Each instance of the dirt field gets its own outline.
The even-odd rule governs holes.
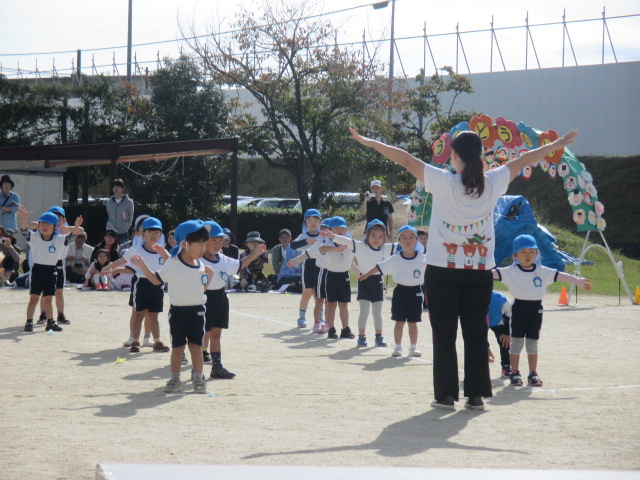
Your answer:
[[[97,463],[165,463],[315,465],[327,466],[476,467],[566,469],[640,469],[638,426],[640,422],[640,306],[617,305],[617,297],[582,297],[579,307],[556,307],[557,295],[547,295],[539,371],[545,383],[543,388],[512,388],[500,376],[500,366],[491,365],[494,393],[484,412],[463,410],[461,401],[454,413],[432,409],[431,335],[428,321],[421,324],[419,345],[425,355],[420,359],[391,358],[389,348],[359,348],[350,340],[330,341],[294,326],[300,296],[269,294],[231,294],[231,329],[223,334],[223,360],[226,367],[238,374],[237,379],[207,381],[208,395],[192,395],[190,381],[183,385],[185,395],[165,395],[162,391],[168,376],[168,354],[153,353],[149,347],[134,355],[120,345],[128,336],[127,292],[65,292],[67,316],[73,321],[63,332],[47,335],[40,326],[31,334],[23,333],[27,291],[2,289],[0,293],[0,342],[3,354],[0,466],[1,479],[91,479]],[[386,339],[391,346],[392,321],[385,320]],[[168,341],[166,313],[161,318],[164,341]],[[356,322],[357,303],[351,304],[352,327]],[[385,319],[389,318],[390,301],[384,307]],[[182,378],[187,379],[190,366],[184,366]]]

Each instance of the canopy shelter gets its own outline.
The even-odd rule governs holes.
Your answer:
[[[116,165],[123,162],[162,161],[177,157],[207,156],[214,155],[231,155],[231,170],[230,187],[231,199],[230,226],[233,231],[237,231],[237,215],[238,137],[228,138],[160,142],[156,141],[136,141],[84,144],[66,144],[8,147],[0,148],[0,169],[10,171],[41,171],[45,169],[57,170],[73,167],[84,167],[83,192],[83,206],[88,206],[88,185],[89,165],[111,165],[110,176],[113,181],[116,177]]]

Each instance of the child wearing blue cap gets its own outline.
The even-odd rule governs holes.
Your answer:
[[[520,235],[514,239],[513,252],[515,263],[507,267],[493,269],[493,278],[506,284],[515,299],[512,305],[510,358],[512,371],[510,377],[510,383],[514,386],[523,386],[523,381],[519,369],[519,362],[522,349],[526,346],[529,367],[528,386],[542,386],[543,383],[537,372],[538,354],[538,343],[542,321],[542,314],[543,310],[542,301],[548,285],[557,281],[561,281],[580,286],[586,290],[590,290],[592,286],[588,279],[572,275],[550,268],[535,263],[539,251],[535,238],[529,235]]]
[[[77,216],[73,229],[65,228],[56,233],[58,225],[58,217],[53,212],[45,212],[40,216],[36,230],[27,230],[27,219],[33,212],[28,211],[22,204],[17,213],[21,218],[21,231],[29,244],[32,257],[34,263],[31,270],[30,291],[30,297],[27,309],[27,321],[24,327],[25,332],[33,332],[33,315],[41,294],[47,319],[46,330],[61,331],[63,330],[53,318],[53,311],[52,298],[56,292],[56,265],[61,256],[61,251],[66,251],[66,247],[73,242],[76,236],[85,232],[81,227],[83,220],[81,216]]]
[[[314,296],[315,301],[314,314],[314,322],[320,324],[323,302],[314,292],[318,280],[319,270],[316,264],[316,260],[312,258],[306,258],[302,271],[302,294],[299,306],[299,316],[297,320],[297,326],[300,328],[306,328],[306,312],[310,298]],[[316,209],[308,209],[304,215],[302,233],[291,243],[291,247],[302,252],[307,249],[320,240],[319,231],[322,219],[321,213]]]
[[[322,266],[327,270],[325,286],[326,320],[328,327],[327,338],[331,339],[344,338],[351,339],[355,337],[349,326],[349,317],[348,304],[351,300],[351,291],[349,271],[353,262],[354,251],[345,245],[339,245],[330,240],[318,249],[323,258]],[[347,224],[344,218],[337,216],[331,219],[329,226],[331,234],[345,237],[347,233]],[[339,338],[334,325],[336,310],[338,308],[342,327]]]
[[[409,356],[414,357],[419,357],[423,354],[417,349],[418,331],[417,323],[421,321],[423,297],[422,285],[424,281],[424,277],[427,264],[425,255],[416,252],[417,232],[413,226],[405,225],[398,230],[398,239],[402,250],[380,263],[364,274],[359,275],[358,279],[363,281],[375,274],[392,275],[397,285],[394,290],[392,300],[391,317],[396,323],[394,329],[395,348],[391,355],[397,357],[402,356],[402,340],[404,324],[408,323],[410,343]]]
[[[209,236],[210,226],[199,220],[191,220],[182,223],[175,230],[176,245],[172,250],[170,256],[157,272],[151,270],[141,255],[132,255],[131,260],[144,274],[151,284],[160,289],[163,283],[168,283],[168,292],[170,301],[169,320],[172,347],[170,363],[171,376],[164,389],[164,393],[177,393],[181,391],[180,369],[187,344],[193,364],[192,379],[194,393],[206,394],[206,386],[203,374],[203,360],[202,349],[205,331],[205,303],[207,298],[205,292],[213,276],[212,269],[201,262]]]
[[[248,266],[266,252],[266,244],[258,242],[257,246],[245,257],[241,260],[221,254],[225,233],[218,223],[214,221],[206,221],[205,224],[209,226],[209,235],[202,261],[212,272],[211,280],[205,292],[207,298],[206,305],[206,312],[205,333],[203,349],[203,359],[205,363],[212,363],[210,378],[217,379],[232,379],[237,375],[225,369],[221,362],[221,338],[222,330],[229,328],[229,303],[225,288],[229,278]]]
[[[360,241],[343,236],[337,235],[332,232],[322,232],[321,236],[332,239],[337,245],[344,245],[352,249],[357,259],[359,273],[363,274],[369,271],[379,263],[395,254],[396,243],[385,243],[386,233],[385,223],[375,218],[367,224],[364,239]],[[368,346],[365,334],[366,325],[370,310],[373,311],[375,334],[375,347],[387,347],[382,334],[383,319],[382,314],[382,304],[384,297],[383,276],[377,271],[364,280],[358,280],[357,299],[359,303],[360,311],[358,321],[358,340],[357,345],[363,347]]]
[[[153,273],[157,272],[163,265],[168,254],[158,242],[162,236],[162,225],[159,219],[152,217],[148,217],[142,223],[142,244],[133,246],[124,253],[123,259],[127,261],[125,267],[135,274],[137,281],[133,287],[131,296],[135,313],[132,319],[131,328],[131,333],[133,340],[130,347],[130,351],[135,353],[140,352],[140,336],[143,320],[147,317],[153,338],[153,350],[157,352],[167,352],[171,349],[160,340],[160,329],[158,319],[159,313],[163,311],[164,292],[162,287],[157,285],[150,280],[144,271],[131,262],[131,258],[135,255],[142,257],[148,269]]]
[[[325,257],[320,252],[320,247],[325,245],[325,240],[321,235],[318,240],[313,240],[314,243],[300,254],[287,261],[287,267],[294,268],[302,263],[304,265],[308,259],[314,260],[317,273],[313,280],[314,284],[313,293],[316,302],[315,305],[314,313],[319,310],[319,317],[314,318],[313,333],[320,334],[327,333],[329,328],[323,317],[323,307],[325,303],[326,295],[326,281],[327,271],[324,264],[326,263]],[[326,218],[321,221],[319,232],[330,230],[330,225],[332,218]]]

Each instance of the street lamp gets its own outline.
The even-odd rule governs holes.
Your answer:
[[[394,59],[395,37],[394,27],[395,25],[395,0],[386,0],[372,4],[373,9],[380,9],[385,8],[389,5],[390,1],[392,5],[391,24],[390,56],[389,63],[389,106],[387,118],[390,122],[392,113],[391,104],[393,91],[394,71]]]

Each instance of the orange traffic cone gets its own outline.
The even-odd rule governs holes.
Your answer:
[[[566,287],[563,286],[561,290],[560,297],[558,303],[559,305],[563,306],[567,306],[569,305],[567,292]]]
[[[636,305],[640,305],[640,286],[637,286],[635,291],[634,302]]]

